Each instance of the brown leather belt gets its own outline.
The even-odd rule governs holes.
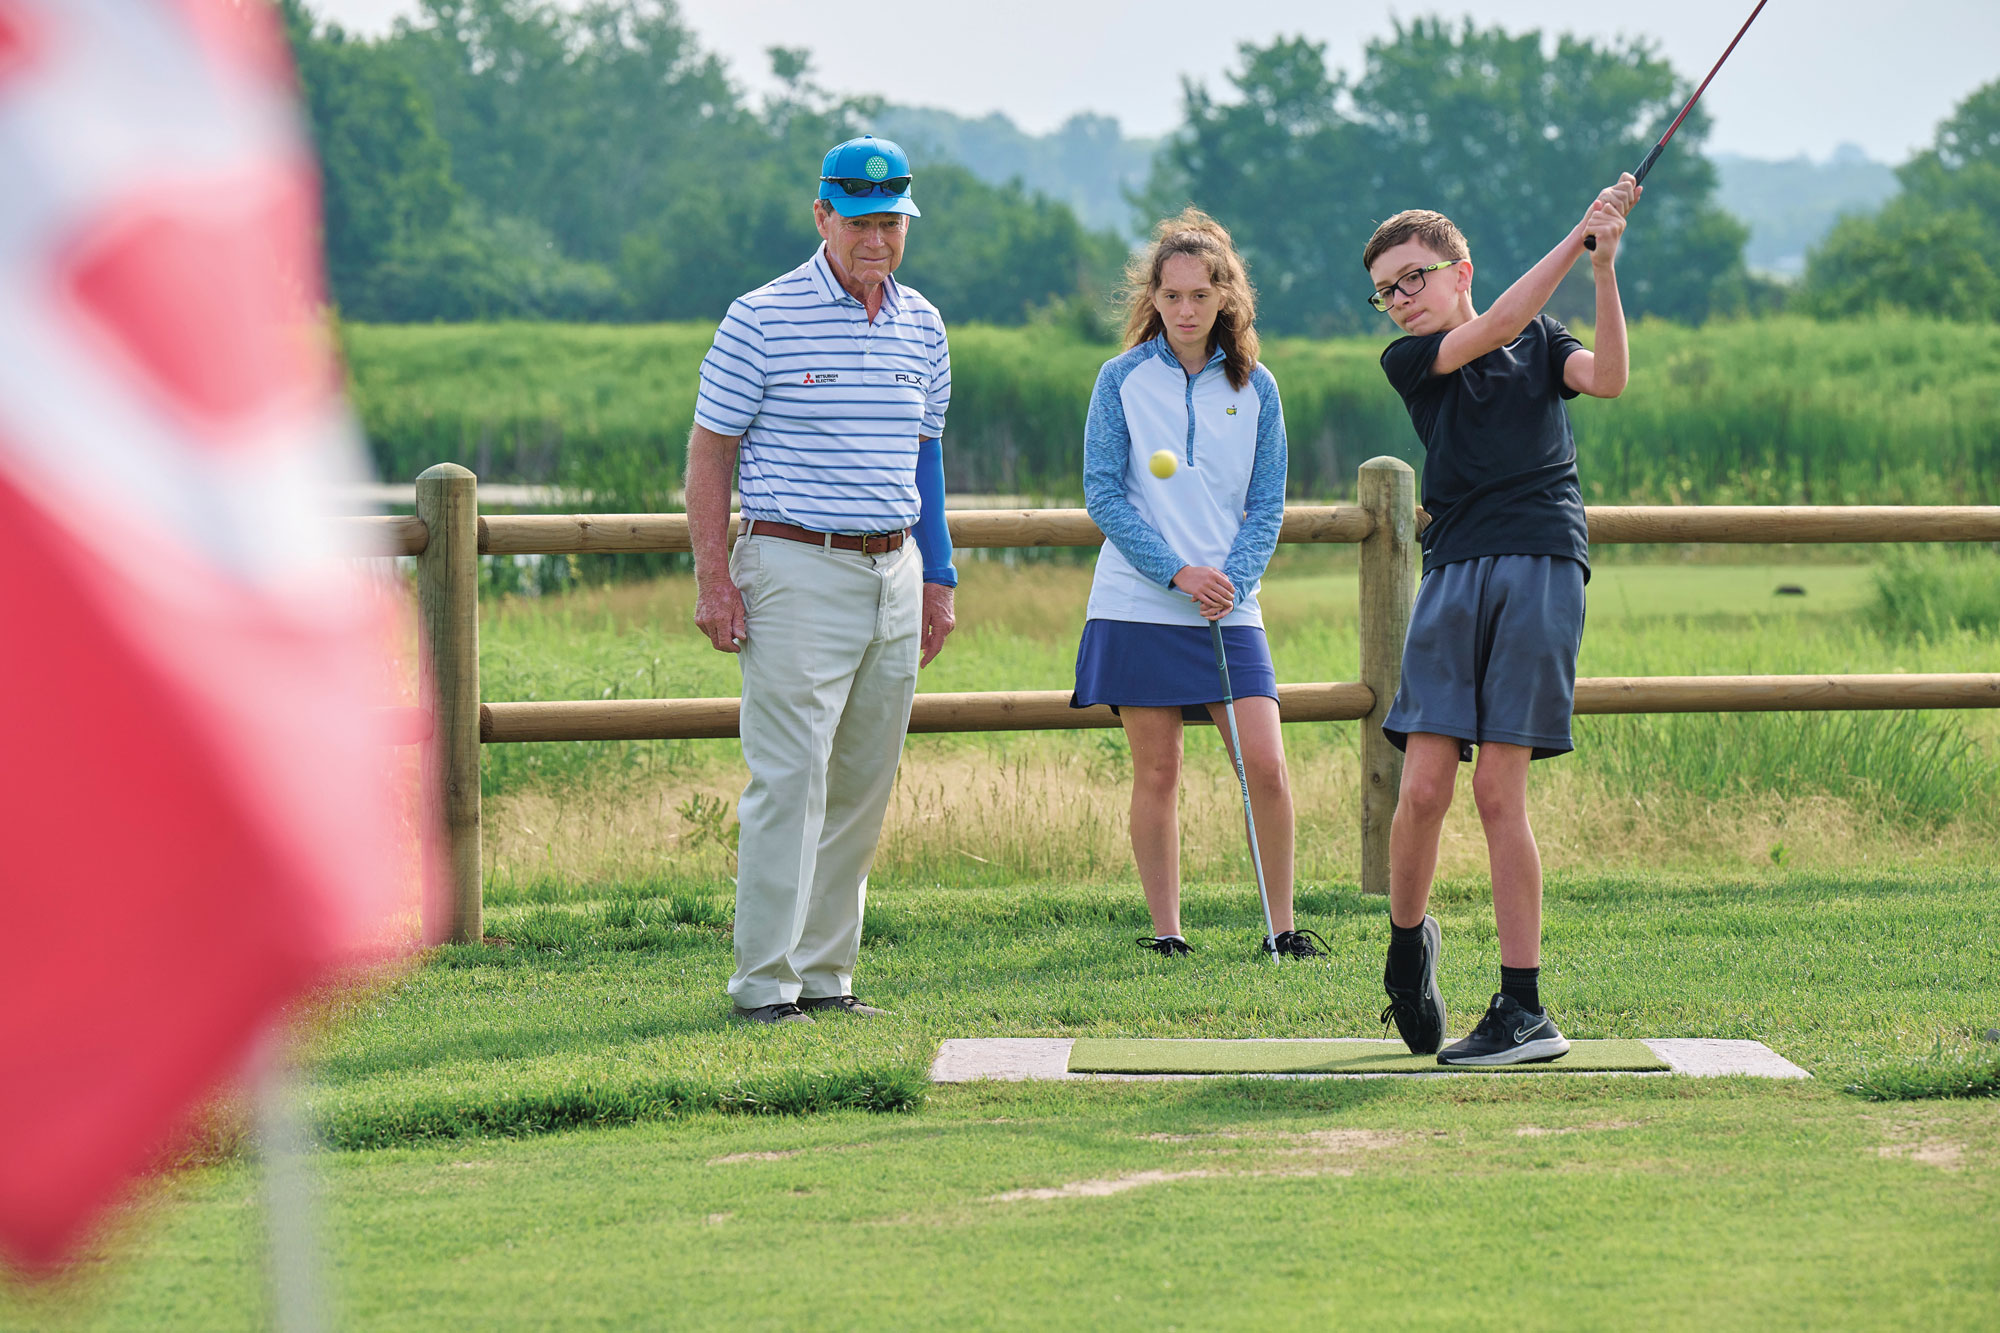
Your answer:
[[[743,526],[743,534],[753,536],[772,536],[828,548],[870,554],[879,554],[898,550],[906,538],[906,530],[869,534],[845,534],[821,532],[791,524],[766,520],[746,520]]]

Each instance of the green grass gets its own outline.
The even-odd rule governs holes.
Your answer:
[[[491,928],[517,944],[441,951],[396,987],[360,998],[321,1037],[308,1113],[335,1141],[378,1146],[316,1159],[342,1327],[495,1327],[1232,1327],[1425,1321],[1443,1327],[1967,1326],[1984,1318],[2000,1271],[2000,1096],[1880,1103],[1855,1094],[1890,1065],[1973,1044],[2000,1017],[2000,873],[1560,876],[1549,885],[1545,992],[1570,1036],[1698,1035],[1760,1038],[1815,1073],[1812,1083],[1543,1076],[1422,1082],[978,1085],[923,1092],[915,1081],[942,1035],[1372,1035],[1384,906],[1334,885],[1304,895],[1304,917],[1334,941],[1332,962],[1274,969],[1253,953],[1255,901],[1240,885],[1191,892],[1192,958],[1170,964],[1129,945],[1143,918],[1136,889],[1046,885],[1009,891],[878,884],[862,960],[861,993],[896,1010],[893,1018],[753,1031],[724,1022],[725,935],[625,896],[561,905],[579,924],[558,930],[547,902],[496,907]],[[177,1174],[131,1214],[83,1279],[50,1295],[0,1294],[0,1327],[226,1329],[262,1326],[259,1192],[250,1166],[231,1162]],[[1445,990],[1462,1031],[1498,961],[1483,883],[1442,885]],[[909,1086],[887,1116],[852,1100],[724,1101],[726,1089],[860,1087]],[[490,1116],[420,1124],[412,1110],[448,1104]]]
[[[316,1158],[341,1327],[1268,1327],[1272,1325],[1966,1327],[1988,1319],[2000,1265],[2000,916],[2000,873],[1992,869],[1994,713],[1582,720],[1579,753],[1536,781],[1616,808],[1595,823],[1540,825],[1549,872],[1543,990],[1571,1038],[1754,1037],[1812,1071],[1812,1082],[1592,1079],[929,1086],[924,1071],[947,1036],[1376,1036],[1385,903],[1354,890],[1352,855],[1304,857],[1299,916],[1333,943],[1330,962],[1274,969],[1256,952],[1259,914],[1236,827],[1190,820],[1185,923],[1199,953],[1170,963],[1131,946],[1147,919],[1125,855],[1066,844],[1048,812],[1128,780],[1116,733],[918,737],[906,762],[921,781],[978,782],[951,840],[924,851],[887,843],[873,879],[858,990],[895,1016],[771,1031],[728,1024],[727,802],[740,763],[728,742],[489,747],[488,853],[532,817],[537,838],[638,792],[624,839],[673,823],[676,850],[627,875],[574,874],[560,860],[489,882],[486,944],[447,949],[314,1015],[305,1113],[333,1151]],[[1995,661],[1996,629],[1964,621],[1913,635],[1882,618],[1892,598],[1869,566],[1799,561],[1778,566],[1603,563],[1593,581],[1582,671],[1593,675],[1976,670]],[[166,1178],[69,1285],[37,1294],[0,1287],[0,1330],[265,1327],[257,1176],[218,1133],[212,1162]],[[730,694],[734,665],[693,637],[685,578],[547,598],[489,600],[481,625],[488,698]],[[967,562],[962,631],[923,682],[927,690],[1066,686],[1087,569]],[[1356,655],[1352,553],[1286,552],[1265,592],[1281,679],[1351,679]],[[1464,1031],[1494,985],[1497,946],[1484,876],[1452,873],[1436,891],[1453,1032]],[[1288,728],[1295,783],[1339,808],[1301,807],[1301,825],[1352,826],[1351,787],[1311,786],[1312,774],[1352,770],[1352,726]],[[1717,810],[1775,811],[1749,852],[1705,846]],[[1210,732],[1190,731],[1189,791],[1233,796]],[[651,793],[707,791],[685,814]],[[1945,603],[1933,583],[1894,586]]]
[[[1941,1037],[1930,1052],[1911,1058],[1889,1058],[1865,1066],[1860,1074],[1846,1087],[1848,1091],[1877,1101],[1895,1101],[1946,1098],[2000,1097],[2000,1038],[1989,1028],[1977,1046],[1968,1041],[1948,1046]]]
[[[647,1121],[706,1109],[762,1114],[840,1109],[908,1110],[923,1102],[923,1074],[940,1038],[957,1035],[1236,1036],[1373,1036],[1385,904],[1334,884],[1300,894],[1302,919],[1333,941],[1334,964],[1274,970],[1255,951],[1255,890],[1220,886],[1191,892],[1183,916],[1201,951],[1191,962],[1162,962],[1131,947],[1147,921],[1136,889],[1038,886],[984,891],[892,881],[874,886],[861,968],[867,996],[899,1011],[894,1021],[750,1033],[727,1025],[723,987],[732,963],[726,928],[674,919],[700,913],[628,889],[610,898],[493,907],[486,929],[508,944],[445,948],[392,992],[372,997],[324,1041],[309,1107],[322,1135],[337,1147],[357,1147]],[[1776,872],[1723,881],[1655,876],[1557,876],[1550,882],[1544,983],[1571,1038],[1674,1036],[1757,1037],[1837,1086],[1876,1061],[1919,1057],[1940,1039],[1967,1040],[2000,1016],[2000,874],[1841,876]],[[1459,1029],[1477,1015],[1497,966],[1490,907],[1477,881],[1444,885],[1437,910],[1450,942],[1441,974]],[[722,902],[720,889],[681,900]]]

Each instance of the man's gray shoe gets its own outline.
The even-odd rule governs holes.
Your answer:
[[[782,1002],[752,1008],[734,1007],[734,1018],[745,1022],[768,1025],[801,1023],[810,1024],[815,1021],[795,1003]]]
[[[891,1012],[859,1001],[852,995],[834,997],[803,998],[798,1002],[801,1009],[815,1011],[840,1011],[856,1017],[869,1018],[888,1016]]]

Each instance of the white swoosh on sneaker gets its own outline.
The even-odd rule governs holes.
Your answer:
[[[1513,1035],[1513,1039],[1516,1044],[1524,1042],[1528,1036],[1546,1025],[1548,1021],[1546,1017],[1533,1025],[1516,1030]]]

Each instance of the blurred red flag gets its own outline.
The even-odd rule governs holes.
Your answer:
[[[381,926],[394,905],[377,734],[363,713],[380,643],[325,508],[332,487],[361,477],[356,434],[339,401],[321,317],[316,185],[273,7],[261,0],[0,0],[0,503],[0,696],[7,710],[0,770],[0,912],[9,958],[0,971],[0,1252],[28,1268],[57,1264],[255,1047],[285,1004],[386,941]]]

